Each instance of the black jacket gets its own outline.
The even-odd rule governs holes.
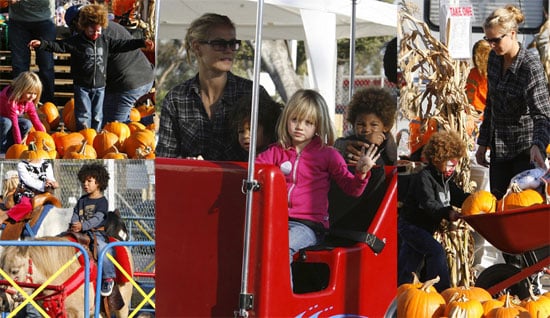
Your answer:
[[[71,53],[71,73],[73,77],[74,84],[86,88],[98,88],[106,86],[107,64],[109,53],[131,51],[145,46],[145,41],[142,39],[120,40],[116,40],[103,34],[95,41],[88,39],[82,32],[69,38],[60,40],[52,41],[41,40],[41,44],[39,48],[48,51],[62,53]]]
[[[400,216],[408,222],[424,229],[431,233],[435,233],[443,218],[448,219],[452,206],[460,207],[469,194],[465,192],[452,181],[452,177],[446,178],[431,164],[430,164],[413,177],[408,188],[403,207],[400,211]]]

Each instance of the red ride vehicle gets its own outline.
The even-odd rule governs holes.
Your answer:
[[[156,312],[159,317],[232,317],[236,315],[258,317],[383,317],[395,295],[397,247],[396,223],[397,213],[397,168],[386,167],[385,193],[381,204],[370,223],[365,225],[363,234],[369,233],[383,243],[377,253],[365,242],[356,242],[342,246],[319,246],[302,252],[295,260],[293,269],[294,288],[300,292],[293,292],[290,282],[290,268],[288,262],[288,215],[285,180],[279,169],[273,166],[261,165],[255,167],[255,179],[259,184],[259,189],[253,192],[250,217],[249,253],[247,270],[242,270],[245,223],[246,199],[242,189],[247,173],[247,163],[205,161],[160,158],[156,160]],[[242,291],[243,281],[248,288],[244,294]]]

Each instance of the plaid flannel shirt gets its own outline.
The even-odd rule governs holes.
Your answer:
[[[503,56],[497,56],[493,50],[490,54],[488,64],[488,84],[487,103],[482,124],[477,142],[479,145],[491,147],[491,158],[496,161],[500,161],[512,159],[521,153],[529,149],[533,145],[537,145],[544,155],[546,147],[550,141],[550,100],[548,86],[540,60],[534,53],[521,47],[515,60],[506,72],[502,74]]]
[[[235,103],[241,96],[252,92],[252,81],[234,75],[228,71],[226,84],[223,95],[212,109],[211,118],[208,117],[201,99],[200,92],[199,75],[198,75],[171,89],[163,100],[160,119],[159,136],[156,152],[157,157],[195,157],[199,155],[208,160],[233,160],[238,157],[235,146],[231,139],[232,133],[228,122],[229,114],[233,111]]]

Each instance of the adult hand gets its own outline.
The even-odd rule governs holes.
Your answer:
[[[480,145],[477,150],[475,156],[476,158],[476,162],[480,165],[484,167],[489,167],[489,163],[486,159],[487,146],[482,146]]]
[[[365,142],[361,141],[353,140],[351,140],[347,142],[345,149],[345,159],[348,164],[353,165],[357,164],[357,162],[363,154],[362,149],[365,148],[369,148],[369,144]]]
[[[147,50],[153,50],[155,46],[154,41],[150,40],[151,39],[146,39],[145,41],[145,45]]]
[[[548,170],[548,167],[547,167],[543,156],[541,151],[539,147],[535,145],[533,145],[530,150],[530,158],[531,162],[535,164],[536,167],[539,167],[545,169],[543,170]]]

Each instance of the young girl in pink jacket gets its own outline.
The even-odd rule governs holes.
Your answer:
[[[362,194],[370,175],[370,170],[374,165],[379,156],[375,145],[363,150],[363,154],[359,159],[356,166],[355,174],[350,173],[343,158],[336,149],[331,146],[335,139],[335,131],[332,124],[326,102],[320,94],[312,90],[299,90],[290,99],[284,109],[277,125],[279,142],[272,145],[266,150],[258,155],[256,163],[273,164],[280,168],[286,179],[289,216],[289,257],[292,264],[293,255],[301,249],[320,243],[329,225],[328,202],[328,196],[331,180],[335,181],[345,193],[356,197]]]
[[[21,143],[23,139],[30,130],[32,126],[39,131],[46,131],[37,114],[35,103],[40,100],[42,89],[42,85],[38,75],[32,72],[23,72],[15,78],[11,85],[6,86],[0,93],[0,152],[4,154],[11,145]],[[24,117],[26,113],[30,119],[30,121]]]

